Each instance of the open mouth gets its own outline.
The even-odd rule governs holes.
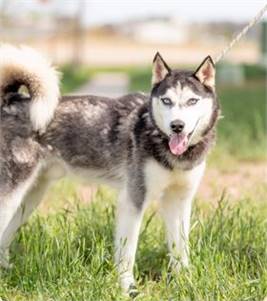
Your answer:
[[[186,135],[185,133],[174,133],[170,136],[169,143],[169,147],[172,154],[178,156],[184,153],[187,149],[190,144],[191,139],[198,126],[200,119],[198,119],[194,128],[190,133]]]

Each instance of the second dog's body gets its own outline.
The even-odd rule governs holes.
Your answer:
[[[134,282],[133,268],[139,229],[144,211],[150,200],[159,200],[161,212],[166,224],[168,243],[175,268],[188,263],[188,241],[190,222],[191,203],[205,168],[205,158],[210,146],[214,140],[214,127],[218,114],[218,104],[210,80],[214,75],[212,63],[205,61],[196,73],[171,71],[158,54],[154,62],[153,85],[151,96],[140,94],[131,94],[115,99],[91,96],[75,97],[63,97],[56,105],[47,104],[48,110],[43,105],[43,116],[38,105],[43,98],[56,98],[57,92],[47,95],[43,93],[42,79],[36,80],[38,73],[33,72],[25,78],[14,76],[13,81],[2,80],[1,121],[1,134],[0,225],[0,248],[2,255],[2,265],[7,265],[4,255],[10,244],[12,237],[21,224],[25,222],[32,211],[38,205],[50,183],[69,173],[94,181],[111,185],[119,190],[116,238],[116,259],[119,269],[122,285],[127,291]],[[17,94],[17,86],[22,84],[28,87],[31,97],[24,98]],[[34,119],[36,109],[42,118]],[[193,108],[198,100],[203,104]],[[40,95],[32,96],[38,90]]]

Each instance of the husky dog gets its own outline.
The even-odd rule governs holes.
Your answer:
[[[195,72],[172,70],[157,52],[153,62],[152,90],[150,95],[136,93],[116,98],[110,98],[91,96],[73,96],[59,97],[58,78],[57,72],[37,53],[29,48],[21,47],[1,46],[0,51],[0,106],[1,110],[0,139],[0,258],[1,266],[8,267],[8,249],[16,231],[27,219],[42,199],[44,194],[51,183],[69,173],[94,181],[111,185],[119,190],[115,247],[115,255],[122,287],[127,291],[134,283],[133,270],[139,230],[143,214],[150,200],[158,200],[161,214],[166,224],[167,239],[172,263],[175,269],[188,265],[188,241],[192,200],[204,172],[206,156],[215,138],[215,126],[219,113],[219,106],[215,92],[215,68],[211,58],[207,57]],[[23,96],[20,92],[20,86],[26,86],[29,96]]]

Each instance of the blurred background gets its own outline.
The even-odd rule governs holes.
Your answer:
[[[267,109],[266,100],[267,24],[267,14],[227,55],[216,67],[217,81],[216,87],[224,118],[219,121],[217,143],[210,154],[206,171],[198,192],[192,215],[190,240],[191,256],[190,270],[184,269],[178,277],[169,273],[169,256],[165,243],[164,228],[153,207],[147,211],[141,232],[135,270],[141,294],[135,300],[267,300],[266,232],[267,226]],[[79,0],[0,0],[0,41],[15,44],[27,44],[48,55],[62,73],[61,90],[63,94],[92,94],[118,96],[133,91],[149,92],[151,79],[151,64],[155,54],[158,50],[171,67],[195,69],[208,54],[216,58],[232,39],[256,14],[266,4],[266,0]],[[27,301],[48,300],[129,300],[122,296],[118,285],[117,274],[113,260],[113,239],[116,193],[108,188],[79,183],[68,177],[56,183],[45,197],[39,209],[30,220],[18,233],[11,247],[11,260],[13,267],[10,271],[0,271],[0,300]]]
[[[262,0],[246,1],[216,0],[218,1],[205,0],[201,1],[189,0],[172,1],[168,0],[108,0],[0,0],[0,36],[1,42],[30,45],[49,56],[62,72],[62,92],[75,94],[88,93],[102,95],[117,96],[132,91],[150,91],[151,63],[154,55],[158,50],[172,67],[195,69],[208,54],[215,58],[238,32],[252,19],[266,2]],[[266,87],[265,83],[267,58],[267,18],[258,23],[229,53],[217,66],[217,90],[222,106],[223,120],[219,122],[218,142],[209,159],[209,168],[200,191],[200,199],[217,200],[224,189],[234,199],[251,193],[262,198],[267,191],[266,186]],[[95,193],[96,188],[80,187],[74,191],[83,200],[90,200]]]
[[[157,49],[167,56],[170,63],[175,64],[196,64],[208,54],[216,56],[227,43],[234,33],[240,31],[244,25],[252,18],[263,5],[265,1],[220,1],[197,1],[193,0],[185,1],[170,1],[150,0],[140,1],[129,0],[125,1],[119,0],[106,1],[97,0],[1,0],[1,40],[16,43],[26,43],[49,54],[56,63],[64,64],[69,63],[80,63],[92,66],[141,66],[148,65]],[[240,44],[235,47],[228,57],[230,62],[256,64],[261,62],[261,26],[256,26]]]

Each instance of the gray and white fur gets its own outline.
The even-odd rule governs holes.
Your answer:
[[[175,269],[188,265],[188,240],[190,225],[191,204],[205,168],[206,156],[215,139],[215,126],[219,113],[219,106],[215,92],[215,69],[211,58],[207,57],[195,72],[171,70],[159,54],[156,54],[153,64],[152,90],[150,95],[136,93],[117,98],[110,98],[91,96],[67,96],[59,98],[58,77],[57,72],[36,52],[26,47],[16,48],[4,45],[0,47],[0,100],[1,112],[0,135],[0,264],[8,268],[8,249],[16,231],[27,219],[40,202],[50,184],[69,173],[74,174],[93,182],[109,184],[119,190],[115,247],[115,255],[122,287],[126,291],[134,284],[133,269],[139,230],[144,212],[151,200],[158,200],[161,213],[166,225],[167,238],[172,262]],[[30,96],[23,96],[19,91],[20,86],[26,86]]]

